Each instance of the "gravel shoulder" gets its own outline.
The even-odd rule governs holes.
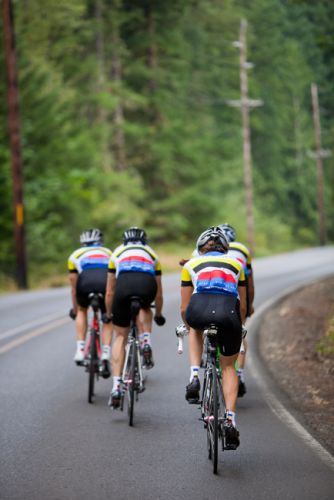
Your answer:
[[[311,284],[282,300],[265,315],[259,332],[260,354],[274,380],[287,396],[293,406],[301,414],[303,423],[309,431],[330,453],[334,454],[334,383],[333,379],[334,371],[334,276],[326,280]]]

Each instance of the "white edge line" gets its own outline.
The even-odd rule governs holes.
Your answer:
[[[313,449],[325,464],[334,471],[334,456],[330,453],[310,434],[269,390],[268,386],[254,361],[252,352],[249,360],[251,372],[262,391],[265,399],[271,410],[280,420],[297,434],[307,445]],[[253,334],[256,334],[261,317],[274,305],[285,297],[309,284],[318,282],[320,280],[313,280],[310,282],[306,282],[290,287],[279,293],[261,305],[258,309],[253,318],[250,318],[248,325],[250,330],[254,328]],[[256,322],[255,326],[252,325]]]

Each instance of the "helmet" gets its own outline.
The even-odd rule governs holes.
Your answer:
[[[223,231],[229,243],[230,242],[234,242],[236,238],[236,232],[234,228],[230,225],[227,223],[223,223],[225,224],[220,224],[218,227]]]
[[[229,244],[226,237],[224,233],[219,226],[216,227],[212,226],[200,235],[197,241],[196,247],[198,251],[209,241],[212,240],[216,242],[217,244],[214,250],[224,253],[228,251]]]
[[[147,244],[147,237],[146,233],[143,229],[136,227],[130,227],[130,228],[123,232],[123,241],[125,245],[130,242],[135,242],[139,241],[143,244]]]
[[[96,228],[92,228],[85,231],[80,235],[80,243],[85,246],[88,246],[94,244],[99,244],[103,242],[103,234],[100,230]]]

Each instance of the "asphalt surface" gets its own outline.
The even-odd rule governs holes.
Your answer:
[[[70,303],[69,289],[59,289],[0,295],[0,500],[30,500],[161,499],[207,500],[221,498],[225,500],[254,499],[328,500],[334,497],[334,463],[330,457],[325,458],[291,422],[288,413],[279,413],[272,402],[278,395],[259,364],[256,349],[256,316],[249,326],[249,343],[251,348],[246,376],[248,392],[238,403],[237,423],[241,434],[241,445],[237,451],[227,451],[219,455],[219,474],[214,476],[206,451],[206,434],[200,421],[198,407],[187,405],[184,395],[189,373],[186,343],[184,355],[177,355],[174,327],[180,322],[179,307],[179,275],[165,275],[163,279],[167,323],[163,328],[154,327],[153,343],[156,366],[147,373],[147,388],[135,406],[135,427],[128,427],[126,412],[109,410],[107,404],[111,380],[98,380],[94,405],[87,404],[87,374],[72,363],[75,349],[74,325],[66,316]],[[334,247],[301,251],[255,261],[256,307],[259,311],[264,303],[290,287],[334,273]]]

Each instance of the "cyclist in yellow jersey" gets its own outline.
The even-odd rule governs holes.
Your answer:
[[[190,382],[186,388],[186,398],[189,403],[198,403],[200,392],[199,370],[201,361],[203,346],[202,333],[203,329],[213,323],[219,327],[217,339],[221,355],[220,361],[222,370],[222,383],[226,409],[227,426],[226,431],[227,438],[231,444],[239,445],[239,433],[236,428],[235,421],[236,404],[238,389],[238,379],[234,366],[240,350],[242,335],[242,325],[246,316],[246,296],[244,268],[240,262],[227,256],[228,242],[224,234],[219,227],[211,227],[200,235],[197,242],[198,255],[186,262],[181,272],[181,316],[186,325],[190,327],[189,334]]]
[[[254,275],[252,267],[252,259],[249,251],[247,247],[241,243],[236,241],[236,232],[234,228],[226,222],[225,224],[218,225],[224,233],[229,243],[229,248],[228,255],[236,259],[241,262],[245,270],[247,284],[246,288],[247,296],[247,317],[250,317],[254,311],[254,307],[253,305],[255,292],[254,291]],[[241,397],[247,392],[245,382],[245,376],[244,372],[246,360],[247,344],[246,338],[243,342],[243,348],[238,357],[237,363],[238,367],[237,372],[239,380],[239,385],[238,396]]]
[[[109,405],[115,408],[119,407],[121,396],[120,385],[125,353],[125,348],[128,336],[130,324],[130,296],[139,296],[142,300],[142,308],[139,314],[138,329],[145,367],[149,369],[153,367],[153,360],[151,342],[152,319],[153,315],[150,306],[153,301],[155,302],[155,313],[154,320],[160,327],[166,322],[162,314],[163,298],[161,276],[161,263],[153,250],[147,243],[147,236],[143,228],[131,227],[123,233],[123,244],[115,249],[109,261],[107,286],[106,291],[106,316],[113,321],[115,332],[115,339],[112,352],[113,380],[113,385],[110,396]]]
[[[101,293],[103,297],[100,302],[101,312],[105,313],[104,297],[107,278],[108,263],[112,253],[109,249],[103,246],[103,233],[98,229],[95,228],[84,231],[80,236],[80,242],[82,246],[73,252],[68,259],[68,263],[69,279],[71,288],[72,306],[69,316],[76,321],[76,331],[77,347],[74,360],[77,365],[81,365],[84,360],[85,342],[87,330],[87,312],[89,304],[88,293]],[[112,329],[112,323],[107,323],[103,325],[102,334],[102,354],[101,373],[104,378],[110,378],[110,364]]]

